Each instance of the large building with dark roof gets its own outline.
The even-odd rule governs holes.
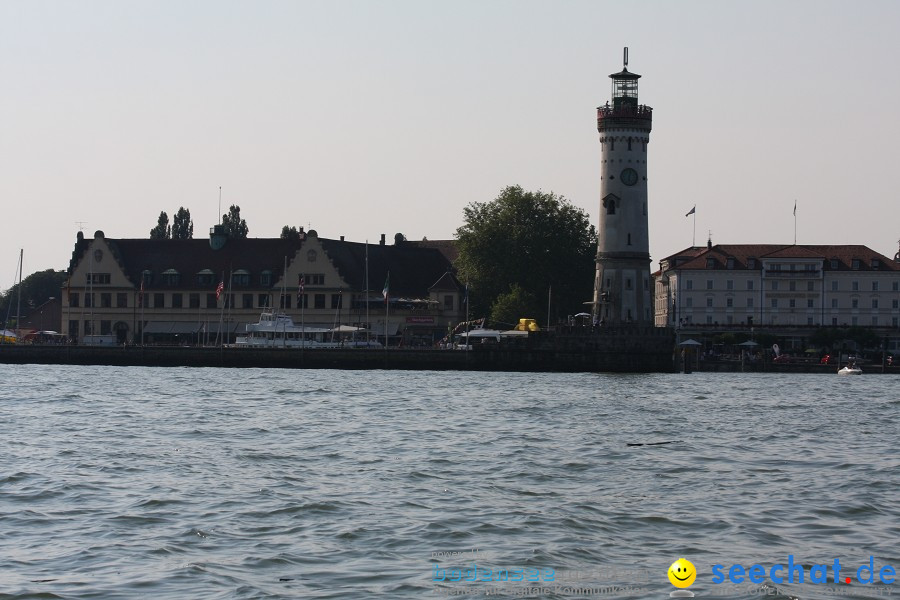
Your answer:
[[[391,344],[428,345],[441,338],[464,316],[463,291],[444,250],[426,242],[405,242],[369,244],[321,238],[313,230],[298,240],[274,239],[230,239],[221,232],[211,234],[210,239],[166,240],[108,238],[99,230],[91,240],[79,233],[68,271],[68,283],[63,291],[62,332],[77,343],[89,342],[202,344],[233,341],[247,323],[256,323],[263,310],[283,311],[299,323],[302,317],[306,325],[332,328],[341,324],[367,328],[381,340],[387,334]],[[388,306],[382,293],[388,280]],[[302,295],[298,282],[304,281]]]
[[[699,332],[753,327],[775,331],[793,331],[801,338],[814,328],[826,326],[872,328],[889,339],[893,348],[900,349],[900,252],[892,259],[861,245],[790,245],[764,244],[714,245],[710,243],[705,247],[690,247],[660,260],[660,269],[654,275],[656,325],[678,327],[685,331]]]

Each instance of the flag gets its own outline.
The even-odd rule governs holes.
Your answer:
[[[389,292],[389,271],[384,285],[383,292],[383,296],[386,304],[388,302]]]
[[[696,205],[684,216],[689,216],[693,214],[695,214],[696,209]]]
[[[299,277],[298,290],[298,305],[302,306],[302,296],[304,289],[305,283],[305,279],[302,273]]]
[[[142,277],[140,285],[139,294],[139,307],[143,307],[144,286],[144,282],[143,277]]]
[[[793,211],[793,216],[795,216],[796,218],[797,206],[797,202],[795,199],[795,203]]]
[[[217,287],[215,292],[216,294],[216,300],[218,301],[221,295],[224,290],[224,281],[220,281],[220,282]]]

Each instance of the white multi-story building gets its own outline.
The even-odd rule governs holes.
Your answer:
[[[770,329],[785,328],[813,328],[825,326],[875,328],[881,334],[896,340],[900,335],[900,253],[892,259],[861,245],[710,245],[687,248],[660,261],[660,270],[655,273],[655,325],[692,328],[708,327],[721,329],[752,326]]]

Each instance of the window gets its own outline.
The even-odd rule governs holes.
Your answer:
[[[236,287],[245,287],[249,286],[250,282],[250,275],[248,271],[241,269],[233,272],[232,277],[232,285]]]
[[[734,288],[734,281],[732,280],[727,280],[726,283],[726,289],[729,290],[733,290]]]
[[[711,297],[707,297],[706,300],[706,305],[709,309],[710,308],[713,306],[713,298]]]
[[[796,282],[794,281],[790,281],[789,284],[789,290],[792,291],[796,291]]]
[[[149,270],[143,270],[142,273],[142,278],[145,288],[150,286],[153,281],[153,272]]]
[[[180,283],[180,274],[174,269],[169,269],[163,273],[163,284],[167,286],[174,287],[178,286]]]
[[[808,281],[807,284],[807,291],[814,291],[814,282],[812,281]]]
[[[873,327],[877,327],[878,325],[878,320],[877,316],[873,316],[872,318],[871,316],[871,324]]]
[[[900,282],[896,281],[895,280],[892,284],[892,290],[895,291],[900,291]]]
[[[116,300],[117,308],[127,308],[128,304],[128,293],[117,293]]]
[[[751,278],[750,280],[747,280],[747,284],[746,287],[747,290],[753,290],[754,288],[754,282]]]
[[[79,307],[79,294],[77,293],[69,293],[69,306],[72,307]]]
[[[631,235],[629,232],[627,235],[627,245],[632,245],[631,239]]]
[[[706,324],[708,325],[712,325],[713,323],[713,319],[711,315],[707,315],[706,318]]]
[[[754,300],[751,296],[750,298],[747,298],[746,304],[747,308],[753,308],[754,306]]]
[[[747,262],[748,269],[756,269],[757,267],[757,262],[755,258],[749,258]]]
[[[172,293],[172,308],[183,308],[183,294],[179,293]]]
[[[892,317],[892,326],[894,327],[898,327],[899,324],[900,326],[900,318],[896,317]]]
[[[715,259],[709,257],[706,261],[706,268],[709,269],[714,269],[715,267]]]
[[[851,308],[856,309],[858,309],[858,299],[852,299],[851,304]]]
[[[839,261],[836,259],[830,259],[830,268],[833,270],[837,270],[839,267]]]
[[[878,299],[872,299],[871,303],[873,309],[877,309],[878,307],[879,302]]]
[[[839,287],[838,284],[838,280],[837,282],[836,280],[831,282],[831,290],[834,291],[838,291]]]
[[[872,291],[879,291],[879,282],[877,281],[872,281]]]
[[[838,325],[838,321],[837,317],[833,317],[832,320],[832,326],[836,326]]]
[[[726,301],[726,307],[728,308],[732,308],[733,306],[733,298],[727,298]]]
[[[86,276],[86,284],[101,285],[110,284],[110,273],[87,273]]]
[[[877,269],[880,267],[880,263],[879,259],[876,258],[872,258],[870,262],[870,267],[873,269]]]
[[[94,294],[86,294],[84,295],[85,307],[91,308],[95,306],[94,298]]]
[[[726,268],[729,269],[734,269],[735,264],[735,260],[733,257],[729,257],[726,261]]]
[[[112,306],[111,293],[100,293],[100,303],[102,308],[109,308]]]
[[[111,325],[111,321],[107,320],[100,320],[100,335],[109,335],[112,330]]]
[[[854,281],[851,283],[851,287],[852,291],[859,291],[859,283],[858,281]]]
[[[771,284],[771,290],[773,291],[777,291],[779,287],[778,284],[780,283],[777,281],[772,281]]]
[[[813,319],[812,317],[808,317],[807,320],[807,325],[813,325]]]
[[[692,290],[693,288],[693,284],[692,280],[686,280],[686,289],[688,290]],[[609,287],[608,284],[607,287]]]
[[[851,325],[854,326],[858,326],[858,317],[854,316],[851,319]]]
[[[206,269],[196,274],[197,285],[205,287],[211,287],[214,283],[214,274],[210,269]]]
[[[686,299],[686,307],[688,308],[692,308],[693,302],[693,298],[690,297]]]
[[[190,293],[189,296],[189,307],[193,309],[200,309],[200,293]]]
[[[217,304],[216,293],[206,293],[206,308],[216,308]]]
[[[852,259],[851,268],[854,270],[859,270],[861,265],[861,261],[858,259]]]
[[[265,308],[269,307],[269,294],[259,294],[257,300],[259,308]]]
[[[253,309],[253,298],[254,298],[252,293],[246,293],[242,295],[242,308],[247,309]]]
[[[280,309],[291,309],[291,302],[292,294],[282,294],[280,297]]]
[[[314,309],[325,309],[325,294],[314,294]]]
[[[837,309],[838,307],[838,301],[836,298],[832,298],[831,301],[831,306],[833,309]]]
[[[730,325],[733,324],[733,316],[731,315],[727,315],[726,318],[726,324]]]
[[[795,308],[796,306],[796,300],[792,298],[790,299],[789,300],[789,307],[791,308]]]
[[[301,272],[300,276],[305,278],[305,285],[324,285],[324,274],[302,274]]]
[[[331,294],[331,309],[338,309],[342,308],[342,292],[337,294]]]
[[[154,293],[153,298],[153,308],[164,308],[165,304],[164,300],[166,296],[162,293]]]
[[[807,308],[814,308],[814,300],[812,299],[807,299]]]
[[[713,280],[707,280],[706,283],[706,289],[708,290],[712,290],[713,288]]]
[[[302,300],[302,308],[306,309],[309,308],[309,294],[304,293],[300,298],[298,301],[298,308],[301,308],[300,304]]]
[[[777,298],[773,298],[772,300],[771,298],[771,307],[777,309],[778,305],[778,300]]]
[[[266,270],[260,273],[259,280],[260,286],[267,287],[272,286],[272,271]]]
[[[896,299],[895,298],[892,302],[892,308],[895,309],[900,308],[900,300]]]
[[[454,296],[452,295],[445,295],[444,298],[444,309],[447,310],[453,310],[454,302]]]
[[[631,290],[632,288],[632,281],[629,277],[627,280],[626,278],[626,288],[627,290]]]

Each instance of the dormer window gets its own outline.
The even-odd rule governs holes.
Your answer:
[[[757,267],[757,263],[755,258],[749,258],[747,262],[748,269],[756,269]]]
[[[726,268],[730,270],[735,268],[735,259],[732,257],[728,257],[726,263]]]
[[[859,270],[861,266],[861,261],[858,259],[854,258],[853,260],[852,258],[851,268],[854,270]]]
[[[260,286],[264,287],[268,287],[272,285],[272,272],[269,270],[264,270],[260,275],[259,280]]]
[[[830,269],[835,270],[839,269],[839,260],[835,258],[831,258],[833,259],[830,259]]]
[[[210,287],[213,285],[215,276],[212,270],[208,269],[205,269],[197,273],[196,277],[197,285],[204,287]]]
[[[872,258],[870,262],[870,265],[872,269],[878,269],[880,266],[880,262],[878,258]]]
[[[150,270],[144,270],[141,274],[142,280],[144,287],[149,287],[153,282],[153,272]]]
[[[706,268],[709,269],[714,269],[715,267],[715,259],[709,257],[706,261]]]
[[[174,269],[168,269],[162,273],[164,285],[172,287],[178,286],[180,283],[180,275],[178,271]]]
[[[233,272],[232,277],[232,285],[236,287],[245,287],[249,286],[250,282],[250,275],[248,271],[240,269]]]

